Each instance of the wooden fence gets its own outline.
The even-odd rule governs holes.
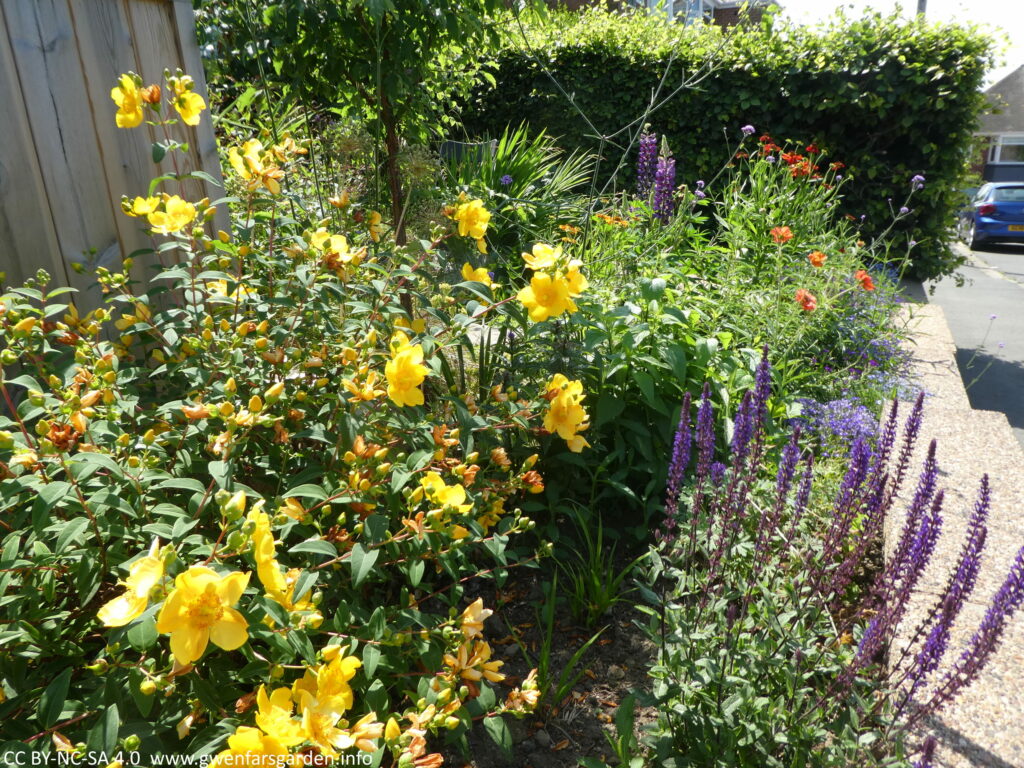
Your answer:
[[[120,266],[120,258],[153,244],[138,221],[120,211],[121,196],[145,195],[151,178],[174,171],[170,156],[159,167],[151,161],[151,143],[162,138],[152,126],[117,129],[114,118],[116,108],[109,94],[122,72],[135,71],[148,83],[163,83],[163,70],[181,68],[195,79],[197,91],[206,98],[206,85],[194,32],[191,0],[0,0],[0,271],[7,272],[6,286],[16,286],[42,268],[50,272],[55,284],[70,285],[88,293],[78,300],[80,306],[97,307],[100,298],[91,273],[97,266]],[[208,111],[196,129],[174,125],[175,137],[189,140],[191,170],[204,170],[219,181],[220,170]],[[190,180],[189,196],[218,198],[217,188]],[[82,275],[71,268],[74,262],[90,264]]]

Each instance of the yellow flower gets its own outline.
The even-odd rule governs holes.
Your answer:
[[[285,175],[277,166],[264,164],[262,156],[264,151],[262,143],[256,139],[250,139],[243,143],[240,153],[238,147],[232,147],[229,151],[229,161],[235,171],[240,177],[248,182],[247,186],[251,191],[261,183],[274,195],[281,193],[279,180]]]
[[[422,345],[410,345],[407,335],[399,331],[395,335],[392,341],[393,358],[385,365],[385,374],[388,382],[387,393],[389,398],[400,407],[421,405],[425,402],[423,393],[420,388],[429,370],[423,363]]]
[[[589,443],[578,433],[589,427],[589,418],[581,402],[585,397],[581,381],[569,381],[563,374],[556,374],[548,385],[547,390],[550,401],[549,409],[544,418],[544,428],[550,432],[556,433],[566,441],[571,452],[581,452],[584,447],[589,447]]]
[[[482,598],[478,598],[465,609],[461,616],[461,631],[466,639],[471,639],[475,637],[483,635],[483,622],[492,615],[493,610],[483,608],[483,602]]]
[[[453,508],[463,515],[472,510],[473,504],[466,504],[466,490],[461,484],[450,486],[446,485],[440,475],[436,472],[429,472],[421,479],[420,483],[429,499],[441,509]]]
[[[377,747],[373,740],[380,738],[384,731],[384,725],[376,720],[376,712],[370,712],[354,724],[347,732],[347,738],[341,742],[340,748],[345,749],[352,745],[364,752],[375,752]]]
[[[263,732],[277,741],[284,747],[293,747],[305,740],[300,721],[293,719],[294,704],[292,700],[291,691],[288,687],[279,687],[268,696],[266,686],[262,685],[257,694],[258,713],[255,718],[256,724]]]
[[[180,231],[190,224],[196,217],[196,210],[195,206],[176,195],[167,198],[164,202],[164,210],[151,212],[146,216],[155,234],[170,234]]]
[[[404,317],[400,317],[395,320],[396,327],[407,328],[416,333],[424,333],[426,329],[426,320],[423,318],[417,318],[410,321]]]
[[[541,322],[551,317],[557,317],[566,312],[573,313],[577,311],[577,307],[570,297],[570,284],[564,277],[553,277],[546,272],[537,272],[532,277],[529,285],[518,292],[517,297],[529,311],[529,318],[535,322]]]
[[[367,219],[370,237],[376,243],[380,241],[381,231],[380,225],[382,220],[382,216],[379,212],[373,211],[368,214]]]
[[[154,539],[148,555],[138,560],[131,566],[128,577],[125,581],[125,593],[101,606],[96,617],[105,625],[111,627],[124,626],[139,617],[147,609],[150,593],[164,576],[163,559],[157,556],[159,541]]]
[[[193,91],[186,91],[175,97],[173,105],[181,117],[184,123],[191,126],[199,125],[201,112],[206,109],[206,103],[202,97]]]
[[[553,247],[549,245],[541,243],[536,243],[532,249],[532,254],[522,253],[522,258],[529,268],[536,271],[547,269],[555,265],[556,261],[561,257],[562,250],[561,246]]]
[[[122,74],[119,81],[119,85],[112,90],[110,95],[118,108],[115,118],[116,125],[120,128],[132,128],[141,124],[143,120],[143,100],[140,86],[142,82],[129,74]]]
[[[355,656],[342,657],[338,655],[327,664],[320,667],[316,673],[316,692],[317,708],[321,711],[330,713],[339,716],[352,707],[354,698],[349,682],[354,676],[357,670],[362,666],[362,662]]]
[[[478,282],[488,286],[493,284],[487,269],[483,267],[474,269],[468,262],[463,265],[461,272],[463,279],[468,282]]]
[[[458,231],[460,236],[469,236],[479,241],[486,236],[487,227],[491,217],[490,212],[486,210],[482,201],[477,198],[457,206],[453,217],[458,224]]]
[[[589,283],[585,277],[579,272],[582,262],[576,259],[569,261],[568,270],[565,276],[569,289],[570,296],[577,297],[587,290]]]
[[[490,661],[492,651],[488,643],[481,641],[477,641],[471,650],[469,642],[463,643],[458,650],[456,655],[444,654],[444,663],[451,669],[451,673],[467,681],[476,682],[483,678],[493,682],[501,682],[505,676],[497,670],[503,665],[503,661]]]
[[[288,751],[277,739],[262,732],[257,728],[240,726],[233,735],[228,738],[228,749],[221,751],[211,763],[209,768],[253,768],[271,765],[287,765]],[[251,758],[245,760],[239,758]]]
[[[222,576],[204,566],[193,566],[175,578],[175,588],[164,604],[157,619],[157,632],[170,635],[171,652],[180,665],[191,664],[202,656],[209,642],[225,650],[236,650],[248,640],[248,626],[244,617],[234,608],[248,584],[250,574],[235,572]]]
[[[302,522],[309,516],[300,502],[295,498],[290,497],[285,499],[278,511],[297,521]]]
[[[353,395],[353,399],[357,401],[371,401],[386,394],[383,390],[376,388],[377,380],[377,371],[370,371],[367,375],[366,380],[361,384],[351,379],[343,379],[342,383],[346,390]]]
[[[128,215],[134,217],[145,216],[157,210],[162,199],[155,196],[144,198],[138,195],[132,202],[126,198],[122,198],[122,210]]]
[[[338,754],[337,750],[346,748],[352,744],[349,734],[336,726],[338,719],[334,713],[320,709],[317,700],[307,692],[302,692],[302,700],[299,706],[302,713],[302,727],[304,739],[313,743],[320,751],[322,755],[328,758],[336,758]]]

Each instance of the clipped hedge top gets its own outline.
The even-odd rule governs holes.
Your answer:
[[[710,63],[710,73],[693,88],[682,90],[648,117],[653,129],[666,134],[687,182],[709,177],[726,162],[741,125],[750,123],[778,138],[818,143],[847,166],[854,181],[847,189],[846,212],[865,217],[865,236],[879,235],[891,222],[888,197],[898,206],[914,174],[924,174],[930,183],[915,200],[915,215],[897,227],[897,233],[917,242],[913,249],[914,271],[923,278],[949,273],[960,263],[947,242],[972,136],[984,103],[980,88],[992,57],[992,41],[971,25],[929,23],[873,14],[851,21],[839,15],[827,26],[812,29],[767,18],[763,25],[737,28],[671,25],[644,13],[616,13],[594,8],[576,13],[561,12],[526,16],[501,26],[505,31],[499,50],[490,55],[496,84],[479,88],[463,113],[469,131],[491,135],[526,116],[532,127],[559,136],[567,149],[596,149],[600,140],[562,92],[564,88],[598,131],[609,137],[643,114],[664,76],[661,99]]]

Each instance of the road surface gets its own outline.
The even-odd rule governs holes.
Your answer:
[[[956,244],[970,259],[960,272],[967,282],[959,288],[954,278],[947,278],[925,286],[930,292],[927,301],[937,304],[943,309],[957,347],[957,361],[972,408],[1005,413],[1020,443],[1024,447],[1024,245],[994,245],[969,253],[964,245]]]

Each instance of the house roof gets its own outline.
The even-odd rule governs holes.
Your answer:
[[[1024,64],[986,90],[992,108],[1001,110],[1000,114],[987,113],[982,116],[978,133],[986,135],[1005,133],[1024,132]]]

